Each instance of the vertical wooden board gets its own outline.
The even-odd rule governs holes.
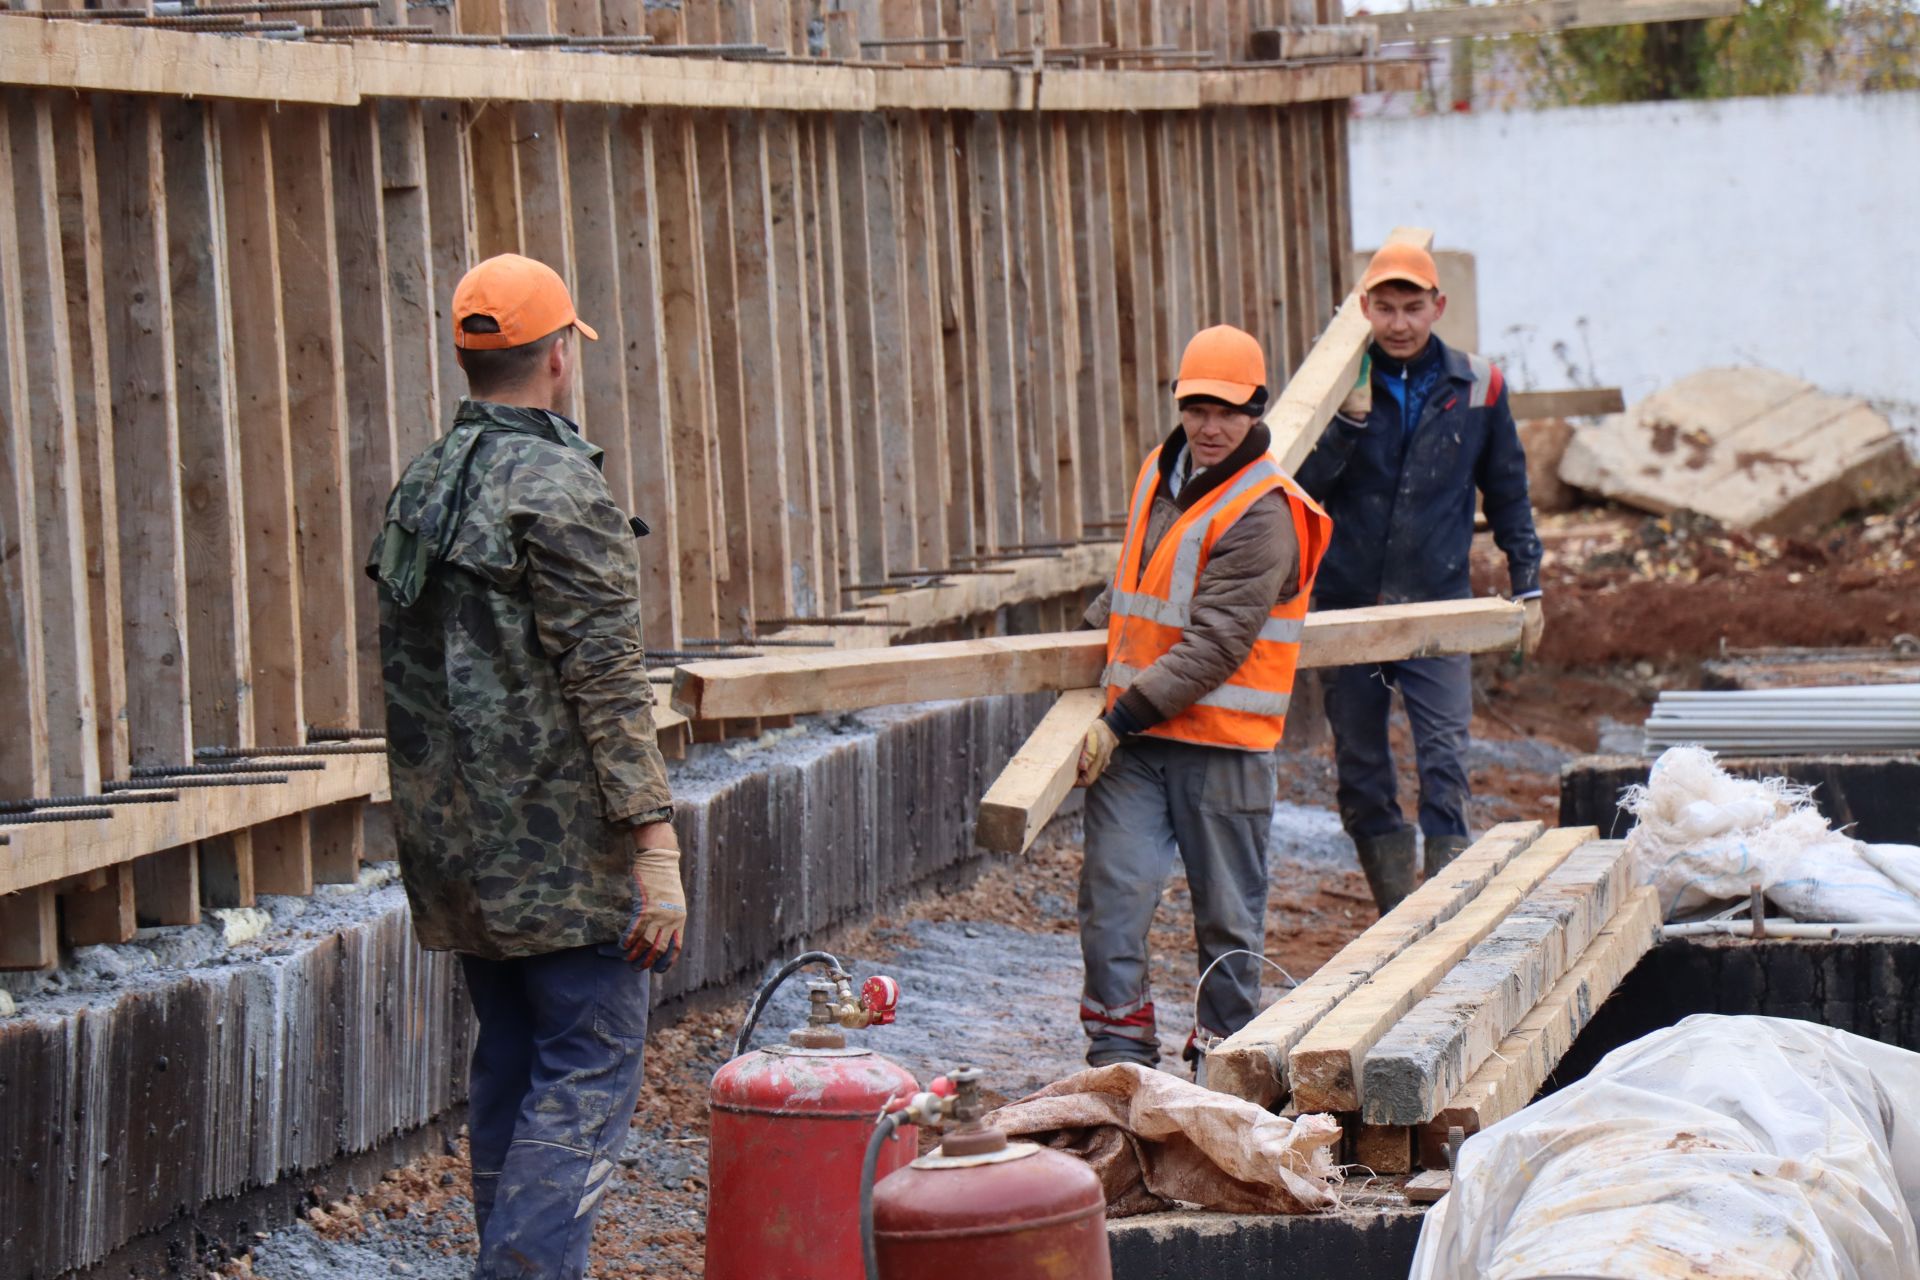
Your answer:
[[[1304,104],[1294,109],[1294,116],[1300,130],[1298,154],[1306,175],[1309,226],[1308,256],[1311,273],[1311,303],[1316,333],[1330,320],[1338,300],[1334,295],[1335,268],[1327,177],[1321,158],[1325,153],[1323,139],[1326,115],[1321,104]]]
[[[579,357],[578,418],[587,436],[606,451],[602,468],[616,502],[631,513],[634,509],[633,421],[628,410],[624,323],[611,158],[609,109],[597,106],[569,106],[564,115],[574,266],[572,290],[576,310],[600,333],[598,342],[572,337]]]
[[[575,263],[564,109],[553,103],[522,103],[514,106],[513,140],[519,187],[522,250],[526,255],[548,264],[573,286],[579,279]],[[571,418],[578,411],[571,397],[563,397],[556,410]]]
[[[200,922],[200,901],[197,857],[194,847],[190,845],[164,851],[136,859],[132,862],[136,920],[143,926],[195,925]]]
[[[1205,216],[1201,226],[1201,242],[1205,248],[1205,276],[1209,314],[1216,323],[1241,324],[1237,302],[1237,281],[1233,267],[1235,246],[1232,239],[1233,209],[1231,199],[1222,200],[1222,193],[1232,190],[1232,159],[1225,144],[1220,111],[1195,116],[1191,122],[1197,128],[1201,170],[1199,197]]]
[[[736,238],[730,139],[725,119],[718,113],[700,112],[693,116],[692,137],[697,166],[709,357],[706,365],[710,402],[709,483],[717,539],[710,550],[715,566],[719,636],[737,636],[753,619],[752,566],[754,548],[748,512],[746,390],[743,384],[740,327],[740,307],[735,260]]]
[[[838,123],[833,116],[822,116],[814,121],[814,167],[822,288],[821,300],[830,406],[819,426],[824,478],[831,477],[832,501],[827,514],[831,517],[833,552],[827,558],[827,589],[837,611],[846,598],[841,585],[859,577],[859,510],[855,489],[853,361],[850,346],[845,245],[843,229]]]
[[[254,741],[278,746],[303,740],[302,639],[299,621],[300,579],[296,541],[291,438],[273,154],[269,138],[270,107],[222,101],[212,108],[220,139],[224,250],[237,417],[241,508],[251,643],[248,674],[252,697]]]
[[[751,608],[739,621],[740,634],[752,635],[755,617],[793,615],[792,550],[788,525],[788,441],[784,362],[794,357],[781,350],[776,321],[778,287],[768,156],[770,135],[785,132],[783,119],[734,111],[728,113],[733,225],[733,264],[737,302],[736,325],[741,383],[740,411],[743,440],[744,497],[735,525],[745,527],[750,552]]]
[[[949,429],[944,344],[940,324],[942,258],[935,220],[934,158],[929,130],[932,114],[910,113],[897,118],[903,181],[898,236],[905,268],[903,305],[904,341],[911,356],[908,412],[912,438],[909,480],[914,489],[915,565],[943,569],[949,562],[946,513],[952,497],[947,436]]]
[[[935,318],[941,343],[942,403],[945,419],[946,453],[945,509],[948,555],[971,554],[977,549],[975,471],[978,461],[973,444],[978,412],[974,366],[972,299],[965,272],[967,224],[962,165],[956,161],[960,137],[951,113],[933,113],[928,116],[933,193],[931,224],[933,252],[939,260]]]
[[[1336,308],[1349,291],[1353,245],[1351,216],[1349,110],[1344,100],[1322,104],[1327,120],[1327,147],[1324,165],[1328,189],[1334,302]],[[1331,7],[1338,13],[1339,0],[1330,0]]]
[[[1048,317],[1045,292],[1044,238],[1040,231],[1037,121],[1023,117],[1010,120],[1002,130],[1009,256],[1007,275],[1011,321],[1012,367],[1017,424],[1012,459],[1018,475],[1020,542],[1041,541],[1052,538],[1051,491],[1044,478],[1042,441],[1050,441],[1054,391],[1046,349]]]
[[[1307,216],[1304,172],[1305,162],[1297,147],[1295,119],[1301,108],[1296,106],[1278,109],[1279,180],[1281,185],[1289,311],[1286,366],[1289,372],[1298,368],[1313,340],[1316,309],[1310,296],[1311,267],[1307,260],[1307,240],[1302,230]]]
[[[1073,229],[1072,163],[1065,121],[1055,117],[1045,125],[1041,139],[1046,151],[1045,177],[1050,327],[1054,389],[1054,465],[1048,481],[1055,486],[1058,512],[1055,533],[1060,540],[1077,541],[1082,535],[1082,511],[1080,499],[1080,416],[1086,411],[1077,394],[1082,351]]]
[[[7,252],[12,286],[19,292],[20,339],[36,334],[44,356],[25,360],[23,387],[27,433],[32,442],[31,476],[39,563],[37,567],[47,702],[49,788],[57,792],[95,792],[101,779],[81,476],[81,448],[75,414],[75,363],[69,328],[66,267],[62,257],[60,191],[51,111],[45,94],[8,93],[5,114],[10,129],[16,249]]]
[[[643,624],[654,647],[677,647],[681,636],[678,546],[682,524],[676,517],[673,457],[674,426],[665,352],[659,200],[654,181],[653,132],[650,119],[637,109],[618,111],[610,137],[615,215],[609,220],[615,243],[620,292],[626,405],[634,512],[651,525],[651,534],[641,542]]]
[[[1168,408],[1160,373],[1159,342],[1152,303],[1152,257],[1154,237],[1151,225],[1146,152],[1145,121],[1130,117],[1122,124],[1123,162],[1117,175],[1121,185],[1118,191],[1128,229],[1128,267],[1130,288],[1122,301],[1122,341],[1131,349],[1134,398],[1128,470],[1136,469],[1140,458],[1160,441]]]
[[[1253,172],[1245,142],[1245,109],[1234,109],[1223,113],[1219,133],[1223,152],[1230,160],[1225,174],[1230,184],[1222,194],[1229,202],[1232,213],[1230,226],[1233,248],[1223,284],[1229,289],[1233,307],[1241,326],[1261,338],[1257,281],[1259,270],[1259,246],[1254,230]],[[1271,389],[1277,397],[1279,386],[1274,384]]]
[[[472,176],[476,260],[507,253],[525,253],[525,241],[521,222],[520,175],[514,136],[517,121],[512,104],[495,100],[470,105],[471,117],[465,130]]]
[[[315,726],[354,725],[358,707],[353,578],[360,576],[349,535],[351,515],[349,447],[335,212],[331,134],[324,111],[289,107],[277,112],[271,125],[292,468],[296,518],[303,697],[306,717]]]
[[[11,129],[0,128],[0,174],[6,178],[6,189],[0,192],[0,356],[0,415],[0,531],[11,544],[0,557],[0,624],[0,711],[16,729],[0,736],[0,794],[24,795],[44,794],[50,778],[44,636],[41,608],[28,366],[36,358],[22,313],[18,245],[15,228]]]
[[[1260,173],[1258,188],[1261,198],[1264,282],[1267,293],[1264,301],[1268,356],[1275,390],[1284,385],[1291,368],[1288,350],[1288,326],[1291,310],[1280,157],[1280,114],[1278,108],[1259,108],[1254,115],[1254,135]]]
[[[444,415],[439,367],[441,331],[435,320],[436,280],[422,107],[418,101],[384,100],[377,104],[381,162],[381,198],[387,268],[387,310],[390,333],[392,396],[396,459],[401,469],[436,438]]]
[[[253,853],[253,831],[242,830],[197,843],[200,894],[203,906],[213,908],[249,907],[255,905],[257,895]]]
[[[93,101],[96,150],[107,162],[98,165],[106,288],[118,302],[108,310],[108,345],[111,376],[123,618],[127,664],[130,758],[137,763],[176,763],[191,755],[183,533],[178,484],[180,456],[171,336],[173,320],[168,265],[160,104],[144,99],[98,98]]]
[[[64,277],[79,472],[78,501],[82,511],[84,559],[98,737],[97,755],[102,776],[123,776],[128,764],[126,690],[113,441],[101,224],[93,132],[87,100],[75,95],[48,95],[57,156],[59,237]]]
[[[60,896],[59,903],[62,920],[62,931],[69,946],[79,946],[122,943],[132,940],[137,930],[134,876],[131,864],[118,864],[104,869],[105,884],[92,888],[77,888]]]
[[[711,362],[699,197],[690,119],[682,112],[665,112],[653,119],[655,189],[658,196],[658,260],[661,266],[663,360],[671,404],[674,501],[673,516],[678,525],[678,576],[681,598],[681,624],[686,634],[711,638],[719,633],[715,549],[718,538],[711,484]]]
[[[1073,163],[1073,237],[1079,341],[1076,393],[1080,408],[1080,500],[1084,521],[1104,520],[1109,510],[1124,503],[1115,452],[1120,432],[1118,381],[1113,375],[1113,353],[1118,349],[1117,320],[1113,308],[1113,260],[1110,192],[1106,183],[1106,149],[1103,141],[1104,121],[1087,115],[1074,120],[1068,150]]]
[[[809,114],[798,119],[796,130],[803,181],[802,250],[805,261],[806,303],[810,317],[806,333],[812,365],[815,523],[820,545],[817,608],[824,617],[839,608],[843,565],[841,514],[836,470],[844,411],[845,360],[839,312],[829,302],[837,296],[838,281],[833,271],[838,236],[832,231],[837,204],[830,172],[834,150],[827,121]]]
[[[373,107],[340,108],[329,113],[342,344],[339,353],[347,430],[348,523],[344,540],[347,576],[354,603],[352,641],[356,667],[356,704],[349,723],[370,729],[383,729],[385,722],[376,593],[373,581],[360,569],[368,560],[400,462],[395,425],[391,318],[387,310],[388,276],[378,124]]]
[[[194,100],[167,100],[160,109],[164,136],[169,274],[173,321],[172,347],[180,441],[180,477],[193,739],[200,744],[233,744],[251,734],[251,691],[247,673],[250,653],[239,486],[238,425],[234,401],[233,358],[219,230],[222,220],[217,148],[207,106]]]
[[[313,893],[314,880],[309,823],[305,816],[294,816],[261,824],[251,829],[255,894],[304,896]]]
[[[917,360],[910,338],[906,286],[902,117],[891,113],[862,119],[861,129],[866,168],[868,275],[874,360],[875,416],[873,426],[879,464],[879,509],[884,517],[884,566],[889,573],[922,566],[917,556],[915,454],[911,396]]]
[[[312,877],[315,884],[351,884],[357,880],[365,849],[363,803],[356,800],[327,806],[309,812],[305,817],[310,831]]]
[[[793,614],[814,617],[823,607],[821,521],[819,517],[819,457],[815,432],[814,371],[817,325],[809,305],[810,287],[805,220],[800,212],[808,196],[800,140],[805,126],[792,114],[771,118],[767,142],[768,216],[771,242],[773,291],[772,343],[779,352],[779,391],[786,466],[784,497],[788,554],[787,589]]]
[[[450,304],[454,288],[465,272],[478,261],[478,239],[470,151],[463,103],[432,100],[421,105],[433,281],[433,342],[439,353],[437,372],[439,382],[441,413],[434,421],[433,435],[439,436],[466,391],[466,380],[453,354]]]
[[[979,476],[983,501],[982,545],[992,550],[1022,542],[1021,474],[1019,468],[1019,420],[1010,275],[1013,255],[1002,124],[997,116],[984,113],[975,117],[970,141],[972,238],[971,251],[978,329],[974,356],[981,366],[982,423]]]
[[[21,970],[47,968],[57,963],[59,957],[58,948],[56,898],[50,888],[40,887],[0,896],[0,970]]]
[[[851,563],[843,568],[843,581],[879,582],[887,575],[890,514],[883,488],[883,458],[880,446],[879,389],[880,366],[876,356],[873,304],[874,274],[868,224],[869,211],[876,200],[883,200],[884,169],[878,174],[870,173],[865,139],[866,123],[858,116],[831,117],[837,154],[840,312],[844,319],[849,374],[847,408],[852,434],[844,461],[846,486],[840,496],[853,507],[845,522]]]

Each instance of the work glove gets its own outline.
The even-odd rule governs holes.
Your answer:
[[[1103,718],[1095,721],[1086,734],[1079,757],[1075,784],[1084,787],[1091,786],[1106,769],[1118,744],[1117,735]]]
[[[1524,616],[1521,640],[1521,652],[1524,659],[1532,659],[1540,648],[1544,636],[1545,622],[1542,597],[1534,596],[1523,601]]]
[[[636,843],[641,842],[632,862],[633,908],[620,945],[627,960],[659,973],[666,973],[677,960],[687,917],[686,898],[680,876],[680,850],[670,843],[647,847],[657,839],[636,835]]]
[[[1359,373],[1355,383],[1339,407],[1339,412],[1343,417],[1364,423],[1370,415],[1372,402],[1371,367],[1371,356],[1369,351],[1362,355]]]

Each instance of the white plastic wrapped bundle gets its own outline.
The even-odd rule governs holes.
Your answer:
[[[1667,921],[1690,918],[1748,896],[1756,882],[1779,910],[1803,921],[1920,924],[1920,847],[1894,844],[1868,845],[1833,830],[1810,801],[1811,789],[1780,778],[1756,780],[1733,777],[1719,767],[1711,753],[1699,747],[1673,747],[1655,761],[1647,786],[1629,788],[1622,803],[1638,820],[1628,839],[1641,883],[1657,885]]]
[[[1920,1093],[1920,1055],[1808,1022],[1701,1014],[1612,1052],[1588,1077],[1473,1137],[1464,1145],[1451,1192],[1427,1214],[1410,1280],[1631,1280],[1659,1275],[1737,1280],[1920,1280],[1920,1134],[1902,1108]]]

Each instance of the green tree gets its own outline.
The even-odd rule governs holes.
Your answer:
[[[1791,93],[1801,87],[1809,62],[1831,51],[1836,37],[1836,13],[1827,0],[1761,0],[1734,17],[1578,30],[1516,40],[1519,65],[1530,70],[1548,101],[1575,105]]]

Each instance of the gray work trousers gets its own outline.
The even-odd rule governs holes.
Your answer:
[[[1085,848],[1078,907],[1085,974],[1081,1020],[1091,1042],[1087,1061],[1096,1065],[1128,1060],[1151,1066],[1158,1058],[1155,1014],[1149,983],[1149,930],[1177,853],[1185,866],[1193,907],[1199,973],[1230,950],[1264,951],[1268,840],[1277,791],[1273,753],[1200,746],[1147,737],[1132,737],[1116,749],[1109,767],[1088,791],[1085,814]],[[1223,960],[1208,979],[1198,1005],[1201,1029],[1230,1035],[1258,1012],[1261,962],[1250,954]]]

